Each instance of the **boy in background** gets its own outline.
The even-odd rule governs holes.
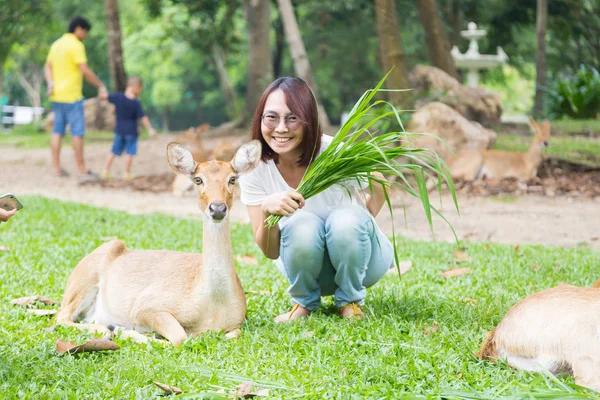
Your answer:
[[[124,93],[111,93],[108,97],[108,101],[115,105],[116,117],[115,135],[111,153],[107,160],[104,170],[101,176],[102,179],[110,179],[114,178],[110,174],[110,168],[115,156],[119,156],[125,151],[127,155],[125,163],[125,170],[123,175],[123,179],[132,179],[131,169],[133,158],[137,153],[138,129],[137,123],[140,118],[142,123],[152,138],[156,136],[156,132],[152,127],[148,118],[144,112],[141,103],[138,98],[143,89],[143,83],[140,77],[136,76],[132,76],[128,80],[126,89]]]

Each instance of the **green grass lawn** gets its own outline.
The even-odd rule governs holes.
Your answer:
[[[550,144],[548,148],[544,149],[544,154],[547,156],[555,157],[592,166],[600,167],[600,141],[578,137],[556,137],[554,136],[550,138]],[[494,149],[524,152],[529,148],[532,140],[532,136],[510,135],[498,135]]]
[[[593,136],[598,137],[600,136],[600,120],[556,120],[552,122],[552,131],[554,135],[561,135],[578,134],[589,135]]]
[[[466,243],[465,250],[473,260],[459,266],[473,268],[469,275],[445,279],[439,272],[457,266],[453,263],[455,244],[399,240],[400,259],[413,261],[413,267],[404,277],[387,276],[367,293],[366,320],[350,322],[339,318],[329,298],[322,309],[304,322],[282,325],[273,324],[273,317],[289,308],[286,282],[253,242],[250,226],[233,225],[232,237],[235,255],[254,255],[259,265],[236,265],[245,291],[267,291],[271,294],[247,294],[248,316],[240,340],[229,340],[216,333],[188,340],[180,349],[155,343],[143,345],[117,339],[120,351],[59,356],[54,352],[57,338],[80,343],[92,336],[59,326],[55,331],[43,330],[53,324],[47,317],[37,317],[8,302],[14,298],[29,295],[43,295],[60,300],[68,277],[78,260],[111,237],[118,236],[134,249],[201,250],[202,222],[159,215],[143,216],[35,197],[23,197],[25,208],[6,224],[0,224],[0,244],[10,249],[0,252],[0,389],[2,399],[59,399],[156,398],[162,392],[151,383],[155,380],[180,387],[186,394],[177,398],[221,398],[208,395],[222,389],[231,394],[241,382],[250,381],[269,389],[272,398],[373,398],[507,398],[600,398],[574,386],[573,380],[513,370],[504,364],[485,363],[473,356],[484,336],[516,301],[531,293],[564,282],[590,286],[598,277],[600,255],[590,250],[543,247]]]

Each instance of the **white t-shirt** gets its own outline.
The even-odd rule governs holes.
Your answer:
[[[241,198],[242,203],[250,206],[261,205],[264,198],[271,194],[293,190],[285,181],[273,160],[262,162],[249,174],[240,176]],[[313,213],[325,221],[334,208],[350,205],[356,205],[366,209],[364,192],[358,190],[368,188],[368,182],[358,182],[353,179],[340,184],[336,184],[316,195],[306,200],[303,210]],[[333,137],[322,134],[321,147],[318,156],[331,144]],[[284,216],[279,223],[280,228],[284,227],[287,222],[288,218]]]

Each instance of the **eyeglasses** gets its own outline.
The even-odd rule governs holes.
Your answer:
[[[265,113],[261,118],[264,124],[267,128],[272,129],[276,128],[279,124],[280,120],[283,118],[286,125],[288,129],[293,130],[298,129],[301,125],[301,121],[294,115],[289,115],[284,117],[274,113]]]

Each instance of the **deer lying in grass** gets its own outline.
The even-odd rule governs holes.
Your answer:
[[[534,137],[528,151],[523,153],[495,150],[485,150],[469,149],[461,151],[446,161],[452,178],[470,181],[481,179],[496,179],[515,178],[523,182],[530,180],[537,175],[537,170],[542,160],[542,149],[548,146],[550,135],[550,122],[546,120],[540,124],[530,118],[530,124],[534,132]]]
[[[194,336],[209,330],[228,332],[230,336],[237,336],[247,313],[245,296],[235,269],[231,243],[228,211],[232,205],[232,198],[238,175],[250,172],[259,164],[261,153],[261,142],[253,141],[242,146],[231,162],[210,161],[198,164],[188,149],[176,143],[169,144],[167,148],[168,162],[174,170],[190,179],[197,185],[198,205],[204,216],[202,246],[204,254],[159,250],[128,250],[120,239],[105,243],[81,260],[69,278],[60,311],[57,317],[57,323],[100,332],[107,332],[107,327],[111,325],[141,332],[155,331],[178,347],[188,336]]]
[[[574,376],[576,384],[600,391],[600,294],[599,281],[591,288],[574,286],[565,284],[532,294],[511,308],[493,332],[489,332],[481,349],[476,355],[485,359],[499,358],[504,359],[513,367],[530,371],[542,371],[547,370],[555,374],[563,373]]]

